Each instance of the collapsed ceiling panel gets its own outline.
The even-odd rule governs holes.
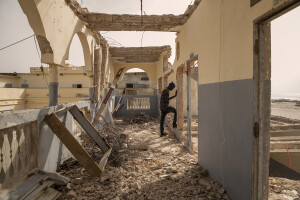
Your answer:
[[[201,0],[195,0],[194,4],[189,6],[185,13],[181,15],[145,15],[129,15],[125,14],[121,15],[115,15],[100,13],[91,13],[85,8],[81,8],[81,7],[76,0],[65,0],[70,7],[79,18],[87,23],[89,28],[99,31],[155,31],[178,32],[183,24],[184,25],[189,18],[196,9],[199,4],[200,4]]]
[[[128,63],[151,63],[159,61],[159,60],[163,54],[170,56],[171,52],[171,47],[169,46],[161,46],[159,47],[110,47],[109,49],[111,58],[115,61],[119,62]]]

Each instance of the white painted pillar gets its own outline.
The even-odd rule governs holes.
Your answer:
[[[54,106],[58,105],[59,88],[59,84],[58,80],[59,74],[58,69],[59,71],[59,66],[55,64],[50,64],[49,67],[49,74],[50,78],[49,89],[49,106]]]

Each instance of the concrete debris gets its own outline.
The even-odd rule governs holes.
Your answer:
[[[83,181],[83,179],[81,178],[74,178],[76,179],[72,179],[72,183],[75,185],[80,185]]]
[[[300,186],[299,181],[286,179],[284,178],[270,177],[270,182],[269,180],[270,187],[269,192],[270,192],[269,196],[269,200],[275,200],[279,199],[286,200],[293,199],[291,200],[300,199]]]
[[[69,199],[76,198],[76,192],[73,190],[72,190],[68,192],[65,196],[66,199]]]
[[[117,199],[121,200],[130,199],[203,199],[229,199],[227,194],[220,184],[208,177],[208,173],[198,165],[193,164],[197,159],[194,155],[190,155],[185,149],[171,134],[163,138],[159,137],[159,123],[157,119],[153,119],[145,115],[143,117],[139,116],[139,119],[147,119],[147,123],[142,124],[139,120],[118,119],[116,125],[113,131],[108,127],[101,133],[104,137],[108,137],[107,141],[111,146],[114,141],[118,146],[115,150],[118,154],[119,165],[117,167],[113,161],[114,153],[110,157],[106,168],[101,177],[91,177],[86,171],[82,171],[82,167],[79,164],[73,165],[69,168],[62,168],[60,172],[63,175],[71,178],[71,186],[72,190],[76,191],[76,199]],[[98,147],[82,133],[83,146],[88,152],[95,151],[90,154],[96,157],[101,157],[101,151],[96,150]],[[63,193],[60,199],[65,199],[67,194],[70,193],[65,186],[59,190]],[[78,178],[83,179],[78,186],[74,184]],[[133,147],[142,147],[147,147],[142,151]],[[121,143],[127,143],[129,148],[125,148]]]
[[[55,187],[64,187],[62,183],[65,179],[60,176],[60,175],[52,173],[49,173],[49,175],[43,171],[39,170],[35,170],[22,180],[17,182],[16,184],[12,185],[4,190],[0,190],[0,199],[3,200],[20,199],[29,200],[33,200],[46,199],[43,197],[47,196],[47,199],[52,200],[52,199],[56,199],[61,193],[54,189],[49,187],[54,187],[53,183],[54,185],[55,183]]]

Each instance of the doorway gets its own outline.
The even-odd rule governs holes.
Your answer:
[[[270,154],[270,142],[274,146],[272,143],[277,143],[274,138],[273,132],[271,131],[272,121],[274,124],[274,120],[271,117],[271,92],[272,84],[271,80],[272,68],[271,59],[272,49],[271,47],[272,39],[271,25],[274,20],[298,7],[300,3],[296,0],[292,0],[275,8],[258,19],[254,23],[254,46],[253,50],[254,60],[254,134],[254,141],[253,148],[254,146],[253,180],[254,186],[253,191],[253,195],[257,199],[267,199],[269,192],[269,175],[272,170],[273,163]],[[287,159],[288,157],[288,153],[286,153]]]

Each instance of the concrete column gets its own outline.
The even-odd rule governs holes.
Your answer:
[[[183,67],[185,66],[180,66],[177,71],[176,77],[177,81],[177,85],[176,83],[177,89],[177,96],[176,100],[177,104],[177,120],[178,128],[179,130],[183,130],[184,111],[183,104]]]
[[[109,48],[110,47],[106,44],[103,45],[102,56],[101,72],[100,87],[100,95],[102,99],[103,97],[102,92],[104,87],[105,81],[105,76],[106,70],[108,63]]]
[[[100,46],[95,46],[94,51],[94,65],[93,82],[94,92],[93,98],[97,103],[100,99],[100,84],[101,74],[102,56],[102,50]]]
[[[191,135],[191,124],[192,112],[191,95],[191,73],[189,70],[187,73],[187,139],[185,145],[189,152],[192,152]]]
[[[93,88],[94,84],[93,75],[91,75],[90,80],[90,85],[91,87],[89,89],[89,97],[91,100],[94,99],[94,86]]]
[[[165,56],[163,58],[163,72],[167,71],[168,69],[168,58],[169,57]]]
[[[59,88],[59,84],[58,79],[59,75],[58,70],[59,66],[55,64],[50,64],[49,67],[49,74],[50,78],[49,89],[49,106],[53,106],[58,105]]]
[[[168,76],[166,74],[164,77],[164,88],[168,87]]]

